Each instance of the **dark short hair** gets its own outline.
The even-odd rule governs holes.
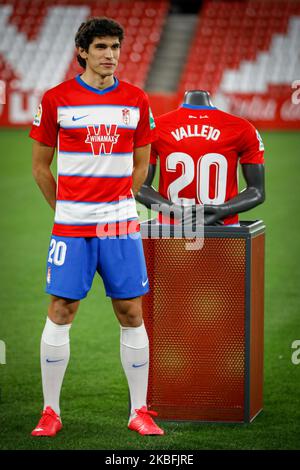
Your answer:
[[[89,19],[81,24],[76,34],[75,39],[75,44],[77,48],[80,47],[84,49],[87,52],[90,45],[96,37],[102,37],[106,36],[117,37],[121,43],[124,37],[124,31],[121,25],[117,22],[112,19],[104,17],[95,17]],[[86,62],[78,53],[77,60],[81,67],[86,68]]]

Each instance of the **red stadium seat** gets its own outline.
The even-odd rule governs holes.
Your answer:
[[[217,89],[224,71],[230,69],[238,69],[242,61],[255,61],[260,52],[269,50],[275,33],[286,34],[291,15],[300,15],[300,2],[290,0],[220,1],[209,1],[204,2],[199,14],[198,20],[188,56],[180,81],[180,88],[185,87],[187,83],[194,83],[195,87],[212,81],[211,88]],[[158,47],[169,6],[169,0],[113,0],[88,0],[84,2],[77,0],[52,0],[50,6],[61,6],[86,5],[90,7],[90,15],[114,17],[124,26],[126,35],[122,48],[119,75],[122,79],[123,70],[132,82],[145,84],[156,49]],[[8,21],[33,41],[38,35],[48,13],[50,4],[49,0],[21,0],[6,0],[1,2],[13,6],[13,13]],[[74,53],[65,77],[73,76],[78,67]],[[5,71],[5,76],[13,73],[6,68],[4,59],[0,63],[0,72]],[[54,24],[53,38],[56,33]]]
[[[286,34],[289,21],[292,14],[300,14],[300,2],[280,0],[261,0],[242,2],[230,1],[224,2],[207,1],[199,13],[199,19],[190,50],[180,81],[180,90],[188,88],[188,84],[193,83],[195,87],[203,88],[207,85],[212,89],[217,90],[224,71],[228,69],[238,69],[242,60],[255,61],[259,52],[269,50],[274,33]],[[210,57],[204,61],[195,60],[195,55]],[[209,86],[210,79],[213,83]],[[196,68],[197,74],[193,74]]]

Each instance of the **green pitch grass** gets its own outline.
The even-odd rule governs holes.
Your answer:
[[[33,439],[29,433],[37,423],[42,404],[42,398],[39,362],[39,343],[46,316],[48,299],[44,291],[46,256],[52,224],[52,212],[43,199],[31,176],[31,141],[27,137],[27,131],[1,131],[1,272],[0,339],[5,341],[7,350],[6,365],[0,365],[1,400],[0,405],[0,449],[177,449],[300,449],[300,366],[291,362],[293,340],[300,340],[300,293],[299,243],[300,221],[299,212],[300,134],[280,132],[263,133],[266,149],[267,199],[264,205],[242,216],[247,220],[262,218],[267,226],[266,265],[265,351],[264,411],[251,425],[193,424],[163,423],[167,435],[158,438],[142,437],[127,430],[128,395],[126,381],[119,361],[119,326],[111,310],[110,300],[106,298],[100,279],[96,279],[88,298],[83,301],[71,331],[71,358],[63,386],[61,404],[64,428],[55,438]]]

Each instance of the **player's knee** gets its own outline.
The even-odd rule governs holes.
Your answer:
[[[120,322],[123,326],[136,327],[141,325],[142,321],[142,310],[137,305],[133,305],[128,303],[124,303],[124,304],[118,306],[118,317]]]
[[[60,324],[67,324],[71,323],[78,308],[79,302],[70,302],[65,299],[55,298],[51,300],[49,308],[49,316],[51,320],[55,323]]]
[[[125,314],[124,319],[126,321],[126,325],[132,327],[137,327],[141,325],[142,323],[142,316],[141,312],[136,311],[132,310],[133,311],[130,310]]]

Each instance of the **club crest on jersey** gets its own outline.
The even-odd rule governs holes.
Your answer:
[[[129,125],[130,121],[130,110],[126,108],[124,108],[123,110],[122,108],[122,113],[123,121],[125,125]]]
[[[100,156],[101,154],[109,155],[113,152],[113,147],[118,141],[119,135],[117,132],[118,127],[115,123],[108,126],[104,124],[100,124],[99,127],[92,125],[87,126],[88,134],[85,143],[91,144],[92,151],[95,156]]]

